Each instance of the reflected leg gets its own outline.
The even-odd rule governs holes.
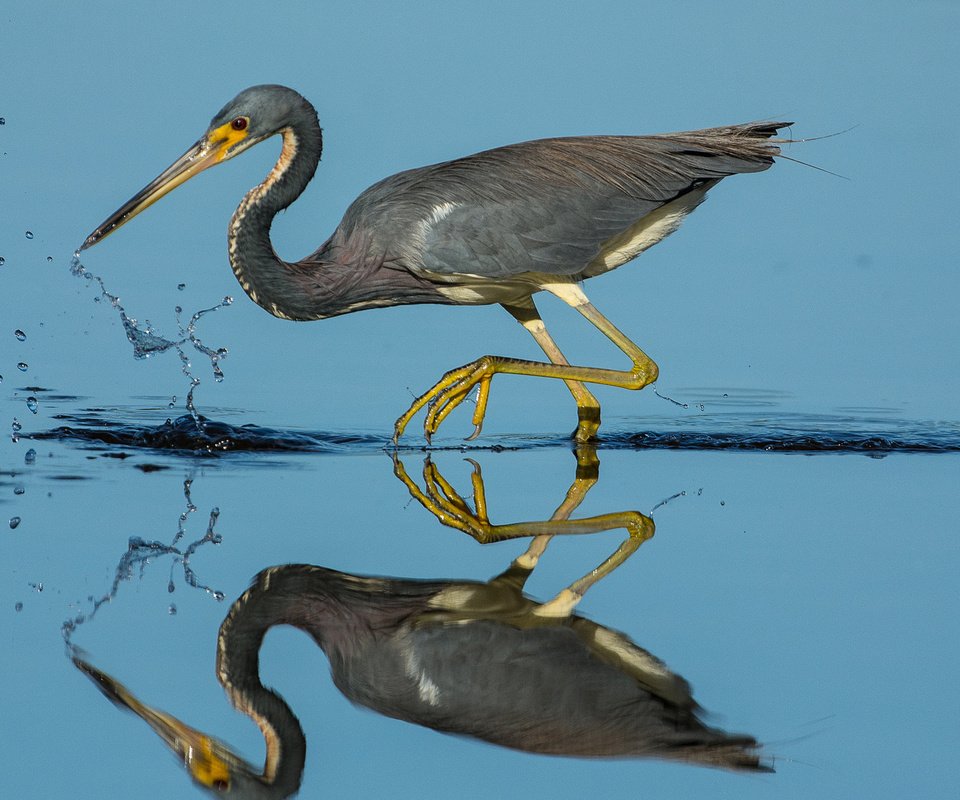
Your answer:
[[[410,478],[397,454],[393,454],[395,475],[404,483],[411,495],[443,524],[465,532],[482,544],[529,536],[534,538],[527,550],[512,562],[511,566],[490,582],[510,584],[520,591],[554,535],[594,533],[619,528],[627,530],[628,536],[611,556],[533,612],[536,616],[551,617],[569,616],[588,589],[623,563],[645,541],[653,536],[655,529],[652,519],[636,511],[615,512],[576,520],[568,519],[599,478],[599,463],[595,448],[583,447],[576,450],[577,474],[563,501],[549,520],[496,525],[489,522],[484,486],[480,465],[471,459],[475,511],[471,511],[469,505],[443,476],[429,458],[425,459],[423,474],[426,487],[424,491]]]

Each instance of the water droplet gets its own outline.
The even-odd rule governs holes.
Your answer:
[[[1,256],[0,257],[0,266],[4,265],[5,263],[5,258]]]
[[[52,256],[47,256],[47,259],[46,259],[48,263],[52,263],[54,259],[53,258]]]
[[[21,521],[21,517],[17,516],[9,518],[9,525],[10,529],[16,529],[20,525]]]
[[[180,283],[177,285],[177,289],[181,291],[183,291],[185,289],[186,285],[185,283]]]
[[[25,235],[27,239],[31,240],[35,237],[34,236],[33,232],[29,230],[25,232]]]
[[[28,408],[33,414],[37,414],[38,410],[38,401],[36,397],[31,396],[26,399],[26,404]]]
[[[0,118],[0,125],[5,125],[6,123],[6,122],[5,118],[1,117]]]
[[[20,362],[17,364],[17,368],[22,372],[26,372],[28,368],[28,364],[25,362]]]
[[[168,609],[168,613],[171,615],[176,615],[177,613],[177,608],[175,604],[170,604],[169,608]]]
[[[25,488],[21,485],[17,485],[14,489],[14,494],[17,495],[23,495],[25,492]]]
[[[22,330],[18,329],[17,329],[14,334],[16,338],[20,341],[24,341],[26,337],[26,335]]]
[[[15,611],[17,612],[21,612],[23,608],[23,603],[19,601],[15,603]]]
[[[223,305],[227,306],[231,305],[234,301],[233,297],[231,296],[225,296],[222,301]]]
[[[226,595],[221,591],[214,591],[212,594],[215,600],[219,602],[224,600]]]
[[[720,503],[721,506],[725,506],[725,501],[723,500],[721,500]]]
[[[35,449],[31,448],[24,454],[24,463],[28,465],[34,464],[36,460],[36,453]]]

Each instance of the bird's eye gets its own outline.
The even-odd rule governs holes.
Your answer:
[[[232,121],[231,126],[235,131],[241,131],[247,128],[248,124],[248,119],[244,117],[237,117]]]

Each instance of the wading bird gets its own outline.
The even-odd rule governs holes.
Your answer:
[[[467,735],[507,747],[542,754],[597,757],[648,756],[745,771],[773,771],[761,758],[755,738],[704,726],[687,682],[623,634],[575,615],[566,589],[548,603],[538,604],[521,592],[536,560],[522,564],[523,556],[490,582],[415,580],[351,575],[312,565],[286,565],[265,569],[231,608],[219,631],[216,672],[233,705],[256,721],[267,742],[264,768],[253,767],[216,739],[138,700],[122,684],[76,655],[73,661],[114,703],[142,717],[181,758],[195,782],[221,796],[261,798],[289,796],[299,789],[307,748],[304,732],[294,712],[277,693],[263,686],[259,673],[259,651],[266,632],[275,625],[292,625],[308,633],[326,653],[335,685],[350,701],[388,716],[446,732]]]
[[[89,248],[186,180],[276,134],[283,136],[280,157],[266,178],[243,198],[228,227],[228,257],[238,281],[251,299],[276,317],[294,320],[315,320],[366,309],[420,303],[471,305],[499,303],[530,332],[551,363],[487,355],[447,373],[395,422],[394,442],[414,415],[426,406],[424,431],[428,441],[445,417],[478,386],[473,438],[480,433],[493,375],[503,373],[564,379],[578,406],[577,442],[592,439],[600,425],[599,403],[583,382],[640,389],[657,379],[658,366],[588,301],[580,282],[618,268],[675,230],[717,182],[728,175],[766,170],[781,150],[770,140],[787,122],[759,122],[652,136],[589,136],[528,141],[393,175],[367,189],[351,204],[333,235],[312,254],[295,263],[279,259],[268,238],[273,217],[300,196],[314,174],[321,156],[322,136],[315,108],[296,91],[276,84],[249,87],[223,107],[194,146],[90,234],[81,249]],[[544,326],[531,295],[545,290],[574,307],[632,360],[627,371],[570,365]]]

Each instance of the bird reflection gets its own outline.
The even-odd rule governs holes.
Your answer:
[[[351,701],[390,717],[532,753],[588,757],[648,756],[745,771],[772,771],[753,736],[730,734],[703,724],[688,683],[623,634],[573,613],[570,588],[543,604],[522,593],[536,562],[536,556],[516,559],[505,572],[486,582],[357,576],[311,565],[282,565],[263,570],[232,607],[219,630],[216,673],[234,707],[256,720],[266,740],[266,759],[261,770],[249,764],[221,742],[136,698],[126,687],[76,654],[73,661],[112,701],[142,717],[181,758],[194,781],[212,793],[240,797],[288,797],[299,789],[306,756],[306,740],[296,715],[278,694],[262,685],[259,674],[259,651],[266,631],[276,625],[291,625],[309,634],[328,656],[334,685]]]

